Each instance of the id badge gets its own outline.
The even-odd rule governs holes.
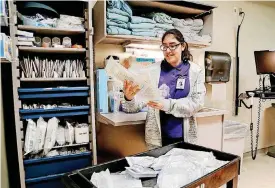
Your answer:
[[[176,89],[184,89],[185,87],[185,78],[181,77],[177,79],[177,82]]]

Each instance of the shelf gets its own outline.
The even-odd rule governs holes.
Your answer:
[[[26,52],[43,53],[55,53],[72,54],[79,54],[87,52],[85,48],[80,49],[72,48],[52,48],[36,47],[31,47],[19,46],[19,50]]]
[[[20,81],[25,82],[45,82],[60,81],[84,81],[88,79],[85,77],[83,78],[20,78]]]
[[[56,98],[73,97],[88,97],[89,95],[88,91],[86,92],[80,92],[68,93],[64,93],[48,94],[25,94],[19,95],[19,99],[27,99],[44,98]]]
[[[107,124],[113,125],[114,126],[133,125],[144,124],[146,118],[147,112],[129,113],[119,112],[117,113],[109,113],[105,114],[99,113],[97,115],[97,120],[102,123]]]
[[[21,118],[22,120],[27,119],[37,119],[41,117],[45,118],[60,117],[67,117],[76,116],[89,115],[89,111],[77,111],[75,112],[69,112],[57,113],[43,114],[27,115],[21,115]]]
[[[67,29],[53,28],[39,27],[24,25],[18,25],[18,29],[22,30],[31,31],[32,31],[38,34],[55,35],[74,35],[81,34],[85,33],[85,30],[73,29]]]
[[[149,1],[127,1],[132,8],[134,13],[139,14],[146,13],[154,11],[162,11],[176,18],[186,18],[184,17],[192,18],[197,16],[202,17],[204,23],[204,27],[199,34],[204,35],[212,35],[213,18],[213,14],[211,14],[211,10],[216,7],[214,6],[200,3],[196,3],[187,1]],[[148,37],[128,35],[110,35],[106,33],[107,24],[106,17],[107,13],[106,8],[106,1],[97,1],[93,12],[96,19],[94,23],[95,32],[94,33],[94,44],[111,44],[122,45],[125,47],[130,44],[142,44],[146,45],[150,44],[151,46],[143,49],[152,49],[152,45],[156,46],[161,44],[161,39],[154,37]],[[212,43],[206,43],[193,41],[189,41],[188,44],[190,48],[204,48],[209,47]]]
[[[61,91],[59,92],[70,91],[88,91],[89,89],[89,87],[57,87],[55,88],[19,88],[18,91],[20,93],[26,93],[43,92],[57,92]]]
[[[60,107],[48,109],[21,109],[19,110],[21,118],[22,119],[36,119],[40,117],[46,118],[57,117],[66,117],[73,116],[88,115],[90,107],[86,105],[87,106],[83,106],[65,107]]]
[[[22,114],[37,113],[57,112],[66,111],[84,110],[89,110],[89,106],[87,105],[83,106],[79,106],[67,107],[59,107],[47,109],[42,108],[34,109],[21,109],[18,111]]]
[[[12,63],[10,61],[5,58],[1,58],[1,63]]]
[[[91,154],[91,152],[81,152],[83,153],[74,154],[64,155],[60,155],[51,157],[47,157],[35,159],[30,159],[24,160],[24,165],[37,163],[46,162],[58,160],[62,159],[62,160],[64,159],[75,158],[83,156],[90,156]]]
[[[142,48],[152,48],[151,44],[152,45],[161,45],[161,39],[157,38],[149,37],[136,36],[130,35],[107,35],[106,37],[99,42],[99,44],[111,44],[122,45],[125,47],[135,47],[135,44],[141,44],[145,46],[138,45]],[[208,47],[212,44],[208,43],[196,42],[188,42],[189,47],[192,48],[203,48]],[[146,46],[146,45],[150,45],[151,46]]]
[[[130,6],[137,9],[147,8],[151,8],[160,9],[166,12],[175,13],[185,14],[198,15],[202,14],[215,8],[215,6],[198,2],[182,1],[161,1],[163,2],[157,1],[150,1],[146,0],[148,1],[128,1]]]
[[[87,145],[90,143],[81,143],[79,144],[66,145],[60,146],[54,146],[52,149],[62,148],[67,147],[73,147],[78,146]]]

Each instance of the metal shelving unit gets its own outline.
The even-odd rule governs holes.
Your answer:
[[[42,53],[54,53],[71,54],[78,54],[85,53],[86,51],[86,49],[82,48],[83,49],[71,48],[52,48],[36,47],[31,47],[19,46],[18,49],[25,52]]]
[[[37,27],[22,25],[18,25],[17,20],[17,2],[9,1],[10,13],[11,21],[10,26],[13,51],[14,56],[12,60],[12,72],[14,112],[17,149],[18,153],[17,156],[18,160],[20,181],[21,188],[31,187],[33,183],[38,184],[42,181],[58,180],[65,173],[75,169],[84,167],[91,158],[93,165],[97,163],[95,124],[94,81],[94,57],[93,42],[92,11],[94,4],[93,2],[83,2],[83,11],[85,23],[85,30],[70,29],[48,28]],[[23,159],[23,151],[26,121],[26,119],[38,119],[39,117],[50,118],[52,117],[67,118],[83,117],[88,121],[90,133],[90,143],[75,144],[60,146],[54,146],[53,149],[81,147],[89,147],[90,151],[81,153],[35,159]],[[21,53],[28,54],[35,54],[35,56],[43,55],[44,57],[48,55],[52,56],[61,54],[85,57],[85,69],[86,77],[70,78],[27,78],[21,77],[20,62]],[[32,32],[36,34],[54,36],[54,35],[73,36],[74,38],[81,37],[85,41],[85,45],[83,49],[69,48],[51,48],[33,47],[17,46],[17,29]],[[27,100],[36,101],[63,99],[64,97],[85,100],[86,98],[87,104],[68,107],[60,107],[48,109],[22,109],[23,101]],[[38,84],[52,84],[61,86],[66,85],[65,87],[53,87],[50,89],[47,87],[37,87]],[[67,86],[69,82],[73,83],[73,86]]]

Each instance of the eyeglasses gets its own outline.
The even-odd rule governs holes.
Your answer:
[[[173,45],[169,46],[161,45],[160,48],[162,51],[166,51],[168,48],[172,51],[176,50],[179,45],[181,45],[181,43],[180,43]]]

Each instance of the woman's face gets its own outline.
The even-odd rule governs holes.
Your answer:
[[[180,42],[175,38],[173,34],[170,34],[166,35],[162,43],[163,46],[167,48],[163,53],[165,58],[168,63],[175,67],[181,62],[181,56],[182,52],[184,49],[184,45],[180,44]],[[169,47],[171,48],[168,48]],[[172,49],[174,50],[171,50]]]

